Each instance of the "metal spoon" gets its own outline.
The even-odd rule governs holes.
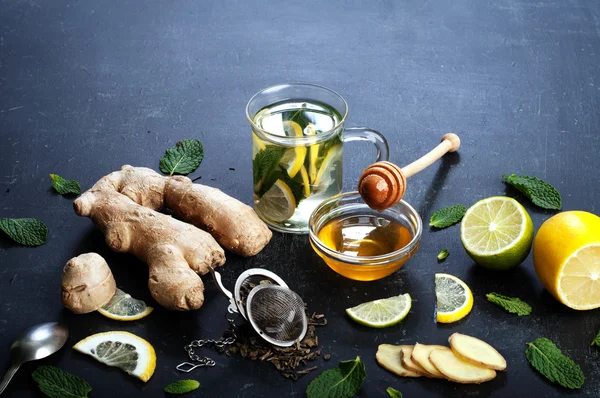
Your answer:
[[[53,322],[37,325],[27,330],[16,340],[12,344],[11,349],[12,365],[6,373],[0,385],[0,395],[4,391],[10,381],[21,365],[26,362],[44,358],[58,351],[66,342],[69,334],[66,326]]]

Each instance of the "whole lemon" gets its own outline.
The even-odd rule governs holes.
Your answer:
[[[544,287],[559,301],[569,307],[578,310],[587,310],[600,307],[600,217],[586,211],[568,211],[557,214],[543,223],[534,240],[533,259],[535,270]]]

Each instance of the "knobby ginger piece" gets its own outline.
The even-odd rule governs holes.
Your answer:
[[[74,313],[81,314],[92,312],[97,310],[110,301],[116,291],[116,284],[114,278],[110,269],[103,257],[96,253],[85,253],[73,258],[69,260],[64,268],[61,280],[63,305]]]

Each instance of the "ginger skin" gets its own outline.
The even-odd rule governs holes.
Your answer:
[[[255,255],[270,241],[272,234],[251,208],[215,189],[194,184],[186,177],[165,177],[147,168],[123,166],[120,171],[114,172],[102,178],[90,189],[73,202],[77,215],[90,217],[105,235],[108,246],[115,251],[131,253],[147,264],[150,270],[149,287],[154,299],[165,308],[175,310],[198,309],[204,302],[202,279],[196,274],[205,275],[213,267],[221,265],[225,262],[224,252],[209,233],[156,211],[167,206],[184,218],[210,231],[226,248],[240,255]]]
[[[97,310],[110,301],[116,292],[116,284],[114,278],[110,269],[103,257],[95,253],[85,253],[69,260],[64,268],[61,280],[63,305],[74,313],[81,314],[92,312]]]

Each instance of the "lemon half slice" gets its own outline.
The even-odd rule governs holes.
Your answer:
[[[142,319],[148,315],[153,311],[153,307],[148,307],[144,301],[135,299],[123,291],[117,288],[114,296],[110,301],[98,310],[99,313],[113,320],[126,321],[130,321]]]
[[[289,186],[284,182],[278,179],[273,185],[259,200],[255,202],[255,209],[267,219],[277,222],[282,222],[292,217],[296,208],[296,200]]]
[[[472,309],[473,305],[473,296],[469,287],[461,280],[453,275],[438,273],[435,277],[436,309],[436,321],[440,323],[450,323],[458,321],[468,315]]]
[[[89,355],[93,357],[100,362],[112,367],[116,367],[131,375],[136,377],[145,382],[148,381],[153,374],[156,366],[156,356],[155,351],[151,344],[145,340],[131,333],[123,331],[109,331],[111,332],[100,333],[92,335],[78,342],[73,348],[81,353]]]

